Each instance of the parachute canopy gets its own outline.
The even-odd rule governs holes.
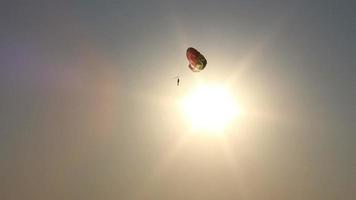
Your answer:
[[[186,55],[189,62],[189,63],[188,67],[194,72],[198,72],[202,70],[206,67],[207,63],[207,61],[205,57],[198,51],[195,49],[191,47],[190,46],[187,50]]]

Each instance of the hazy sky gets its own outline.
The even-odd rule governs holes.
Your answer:
[[[167,199],[316,200],[355,199],[356,193],[356,2],[349,0],[317,0],[283,1],[251,0],[163,1],[85,1],[2,1],[0,7],[0,200],[27,199],[33,200],[46,199],[109,199]],[[195,85],[197,80],[207,83],[222,84],[228,82],[230,91],[239,101],[246,113],[234,122],[222,138],[203,135],[187,136],[188,128],[176,102],[179,98],[187,94]],[[189,45],[198,48],[208,59],[208,67],[199,74],[190,73],[184,53]],[[173,77],[182,74],[181,87],[176,87]]]

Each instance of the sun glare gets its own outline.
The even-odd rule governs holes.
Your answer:
[[[217,86],[200,86],[194,91],[186,97],[182,99],[181,104],[182,110],[184,114],[187,118],[191,124],[193,129],[196,130],[212,133],[222,133],[227,126],[235,117],[238,113],[237,107],[233,98],[226,88]]]

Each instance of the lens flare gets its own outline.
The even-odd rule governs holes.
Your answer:
[[[222,133],[229,123],[235,118],[238,113],[237,107],[233,97],[229,93],[227,89],[223,87],[215,86],[200,86],[194,91],[189,95],[183,98],[181,102],[181,107],[184,114],[191,124],[193,129],[211,133]]]

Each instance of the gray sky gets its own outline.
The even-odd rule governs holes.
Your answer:
[[[21,199],[233,199],[348,200],[355,199],[356,183],[356,59],[356,3],[350,0],[330,1],[259,1],[255,0],[233,1],[145,1],[123,1],[3,1],[0,7],[0,198],[6,200]],[[248,113],[232,125],[222,142],[208,136],[184,136],[187,131],[181,114],[175,102],[194,86],[196,79],[216,83],[230,82],[230,89],[240,100]],[[208,59],[208,67],[200,74],[192,74],[187,67],[185,51],[190,45],[198,48]],[[173,77],[182,74],[181,87],[176,87]]]

